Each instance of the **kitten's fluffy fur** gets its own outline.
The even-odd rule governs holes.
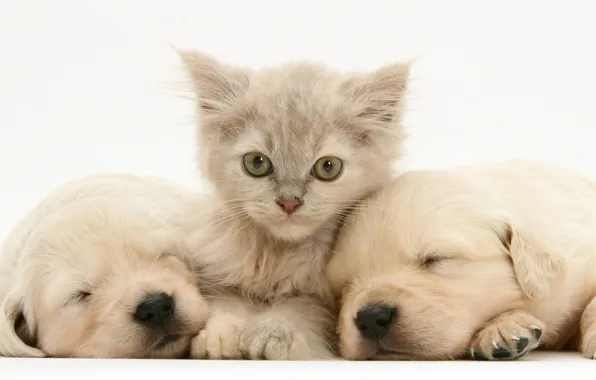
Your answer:
[[[333,357],[330,332],[334,329],[333,300],[323,273],[338,226],[351,205],[392,178],[392,163],[399,158],[403,139],[402,120],[404,94],[409,68],[408,64],[394,64],[370,73],[346,75],[315,65],[302,63],[256,71],[227,65],[199,52],[180,52],[190,76],[197,96],[199,162],[203,174],[214,186],[217,198],[210,206],[208,222],[204,220],[191,240],[200,277],[208,284],[229,290],[226,296],[219,295],[212,300],[210,321],[195,342],[192,355],[196,357],[221,358],[312,359]],[[343,160],[343,171],[336,180],[326,182],[315,179],[311,174],[312,165],[322,156],[335,156]],[[269,176],[252,178],[244,171],[242,161],[245,154],[254,150],[270,157],[274,170]],[[291,215],[286,214],[275,201],[281,196],[302,198],[304,204]]]

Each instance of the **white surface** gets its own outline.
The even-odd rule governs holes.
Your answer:
[[[0,375],[2,379],[18,380],[35,376],[41,379],[81,379],[90,380],[114,377],[140,378],[144,380],[159,379],[267,379],[359,379],[401,379],[408,380],[436,378],[445,379],[470,379],[475,378],[485,380],[497,379],[501,380],[511,377],[518,379],[578,379],[582,376],[592,377],[596,363],[574,354],[533,353],[522,360],[511,362],[405,362],[313,362],[215,361],[157,361],[121,360],[70,360],[48,359],[0,359]]]
[[[513,157],[528,157],[559,162],[596,177],[596,114],[593,110],[596,98],[596,13],[594,1],[582,0],[565,1],[465,0],[346,1],[337,6],[331,1],[270,1],[190,0],[186,1],[96,0],[5,0],[0,2],[0,181],[0,237],[5,235],[16,219],[56,185],[75,176],[98,171],[128,171],[160,175],[191,185],[199,185],[193,165],[193,104],[164,90],[169,81],[179,78],[179,62],[168,44],[201,49],[234,63],[261,66],[293,59],[312,59],[345,69],[369,69],[396,59],[417,57],[407,120],[410,136],[404,168],[441,167]],[[483,378],[502,374],[538,377],[537,369],[570,374],[594,364],[586,360],[564,364],[549,356],[536,363],[382,364],[293,364],[140,362],[30,361],[0,361],[0,371],[34,371],[41,377],[86,373],[84,378],[131,371],[166,376],[191,372],[202,378],[220,373],[257,376],[257,368],[272,374],[291,376],[317,372],[328,377],[373,376],[379,371],[391,375],[438,371],[444,376],[459,376],[459,370],[480,371]],[[560,356],[560,360],[569,361],[575,356]]]

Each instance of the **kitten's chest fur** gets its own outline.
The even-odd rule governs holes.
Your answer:
[[[331,221],[323,225],[311,236],[296,242],[284,241],[273,237],[253,222],[249,223],[227,219],[225,225],[218,223],[209,224],[192,242],[196,265],[198,269],[200,279],[208,286],[233,288],[248,297],[265,302],[272,302],[281,298],[307,294],[320,298],[322,302],[331,304],[333,299],[324,274],[325,267],[336,233],[337,223]]]

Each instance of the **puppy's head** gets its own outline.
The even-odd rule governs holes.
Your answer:
[[[198,333],[206,318],[206,304],[198,289],[188,265],[182,236],[157,221],[149,212],[138,210],[119,200],[89,199],[65,207],[42,222],[32,235],[26,246],[9,294],[5,297],[0,316],[0,331],[5,338],[1,348],[7,355],[24,356],[89,357],[149,358],[169,358],[183,356],[187,351],[190,338]]]
[[[564,264],[560,259],[543,250],[526,234],[508,221],[502,210],[468,180],[446,172],[412,172],[401,177],[395,183],[367,201],[355,210],[338,237],[336,252],[327,269],[334,292],[342,300],[338,328],[341,355],[350,359],[403,359],[432,360],[453,359],[463,355],[474,333],[491,318],[520,304],[525,297],[544,295],[564,272]]]

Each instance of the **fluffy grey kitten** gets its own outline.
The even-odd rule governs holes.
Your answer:
[[[334,302],[324,272],[337,230],[350,207],[365,195],[377,189],[392,178],[392,164],[400,155],[404,135],[402,126],[403,102],[409,68],[409,64],[393,64],[369,73],[343,74],[317,65],[302,63],[258,70],[229,66],[201,52],[180,52],[192,81],[197,98],[199,163],[202,173],[213,184],[216,195],[197,223],[195,233],[190,239],[194,264],[206,288],[226,290],[212,295],[209,322],[192,344],[191,356],[200,358],[303,359],[333,358]]]

